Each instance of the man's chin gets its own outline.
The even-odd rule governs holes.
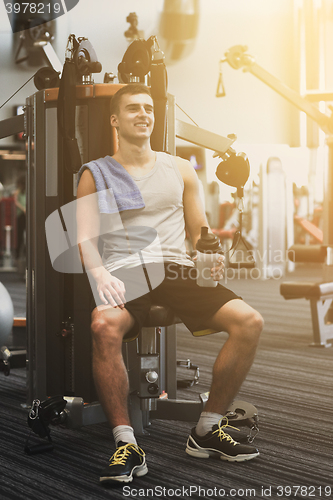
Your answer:
[[[140,131],[139,133],[135,134],[135,137],[140,138],[150,138],[152,131],[148,130],[144,130],[146,131]]]

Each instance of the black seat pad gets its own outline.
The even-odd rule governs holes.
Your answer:
[[[302,298],[318,298],[318,299],[327,295],[333,295],[333,282],[322,283],[304,282],[296,282],[293,281],[281,283],[280,288],[280,293],[285,299]]]
[[[174,312],[170,308],[158,305],[152,305],[150,309],[149,314],[144,324],[145,327],[150,327],[161,326],[159,327],[168,326],[178,323],[181,323],[181,320],[175,316]]]

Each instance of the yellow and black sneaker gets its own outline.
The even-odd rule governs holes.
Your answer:
[[[187,442],[186,453],[194,457],[203,458],[213,457],[228,461],[240,462],[250,460],[258,456],[259,452],[254,446],[247,444],[240,443],[236,441],[225,431],[227,427],[233,428],[228,425],[228,419],[225,417],[220,419],[219,423],[213,426],[212,430],[202,437],[197,435],[194,427],[192,430]]]
[[[142,476],[148,473],[148,468],[146,463],[144,450],[132,443],[126,443],[119,441],[117,449],[110,459],[109,465],[102,472],[100,478],[100,482],[106,483],[119,482],[127,483],[132,481],[134,476]]]

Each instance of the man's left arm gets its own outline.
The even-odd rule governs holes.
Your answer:
[[[191,239],[194,249],[200,236],[201,228],[203,226],[209,227],[203,203],[203,201],[200,196],[199,181],[196,173],[190,162],[181,158],[176,157],[177,164],[184,182],[184,191],[183,195],[184,213],[186,229]]]
[[[196,244],[201,235],[201,227],[205,226],[209,228],[208,221],[205,212],[203,201],[200,195],[199,181],[196,173],[190,162],[181,158],[176,157],[177,164],[184,182],[184,188],[183,199],[185,223],[186,229],[190,237],[194,249],[196,248]],[[224,256],[220,257],[218,266],[212,269],[212,273],[217,280],[221,279],[224,267]]]

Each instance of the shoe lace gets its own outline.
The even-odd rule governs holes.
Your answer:
[[[136,445],[132,443],[127,443],[126,445],[120,446],[112,456],[110,459],[110,463],[109,466],[118,465],[125,465],[126,460],[133,450],[137,452],[141,457],[145,456],[144,452],[141,448]]]
[[[218,429],[217,429],[211,433],[213,434],[217,434],[220,441],[225,440],[226,440],[235,446],[235,445],[240,444],[232,438],[229,434],[224,431],[228,427],[233,429],[239,431],[239,429],[228,424],[228,419],[227,417],[223,417],[219,420],[218,425]],[[225,422],[227,423],[222,423]]]

